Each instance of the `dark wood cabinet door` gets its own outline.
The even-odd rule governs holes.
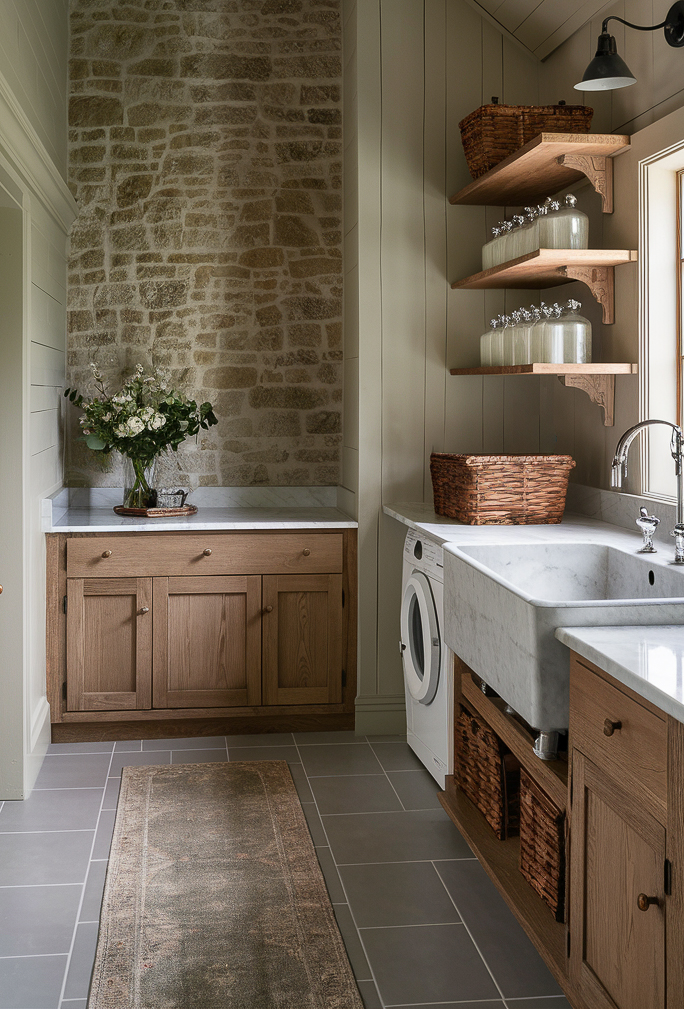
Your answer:
[[[67,710],[77,711],[148,709],[151,705],[152,632],[152,578],[87,578],[67,580]]]
[[[155,708],[202,708],[259,705],[261,701],[261,577],[249,576],[159,577],[154,579],[154,643],[153,702]]]
[[[572,757],[573,797],[571,827],[571,976],[586,1009],[666,1009],[665,978],[665,909],[664,878],[666,829],[647,812],[634,789],[626,789],[594,764],[576,748]],[[658,900],[644,911],[639,908],[639,894]]]
[[[342,578],[340,574],[313,574],[309,575],[277,575],[263,577],[263,674],[264,704],[271,705],[319,704],[340,703],[342,695],[342,629],[343,623]]]

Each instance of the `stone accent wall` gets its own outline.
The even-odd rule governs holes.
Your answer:
[[[181,477],[199,485],[321,485],[338,483],[342,432],[342,152],[341,119],[342,32],[339,0],[71,0],[70,129],[70,183],[81,213],[72,231],[69,290],[68,382],[81,388],[88,386],[91,359],[111,370],[130,370],[138,361],[165,366],[192,396],[213,401],[220,425],[179,451]],[[70,482],[112,483],[116,475],[102,475],[79,440],[71,417],[68,472]]]

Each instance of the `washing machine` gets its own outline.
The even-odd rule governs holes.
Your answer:
[[[405,540],[403,558],[400,649],[402,657],[405,685],[408,744],[443,789],[446,774],[453,774],[453,678],[450,672],[449,652],[443,640],[442,631],[444,611],[443,602],[443,551],[440,545],[423,534],[410,529]]]

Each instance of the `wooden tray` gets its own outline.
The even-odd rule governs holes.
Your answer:
[[[195,505],[185,505],[181,507],[171,508],[133,508],[117,505],[113,509],[117,515],[142,517],[147,518],[159,518],[179,516],[189,516],[197,513],[198,509]]]

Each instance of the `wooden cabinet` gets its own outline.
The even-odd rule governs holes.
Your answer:
[[[572,781],[570,887],[570,982],[580,1005],[588,1009],[663,1009],[681,1004],[668,998],[666,954],[670,893],[667,828],[667,719],[662,713],[574,655],[571,672],[571,705]]]
[[[254,731],[283,729],[285,712],[295,718],[290,727],[307,728],[307,716],[316,717],[311,727],[353,728],[356,645],[355,530],[322,531],[126,534],[48,536],[48,674],[53,724],[203,718],[237,718],[223,728],[244,731],[261,719]]]

